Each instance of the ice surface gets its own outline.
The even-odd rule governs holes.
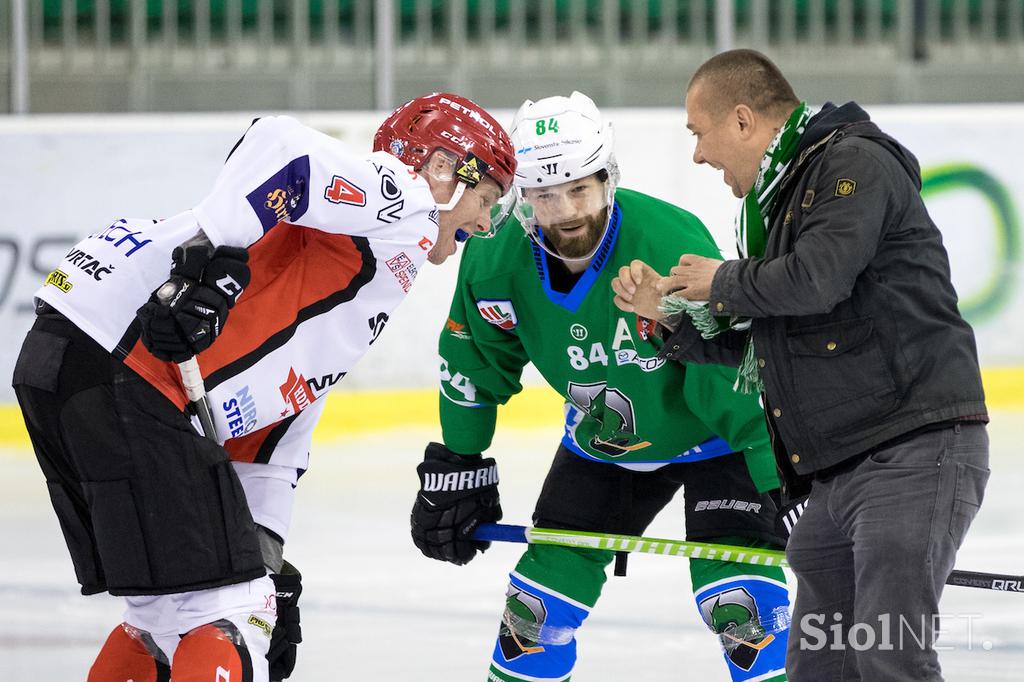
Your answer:
[[[309,472],[300,482],[292,532],[285,555],[303,571],[302,621],[304,637],[294,681],[483,681],[503,600],[506,576],[522,551],[522,545],[497,545],[464,568],[424,559],[408,539],[408,515],[417,486],[415,471],[426,440],[438,438],[432,430],[401,429],[316,447]],[[66,682],[82,680],[103,639],[120,618],[120,600],[108,596],[80,597],[56,519],[51,512],[40,472],[28,451],[0,451],[3,484],[0,510],[0,679],[6,682]],[[703,628],[693,604],[685,559],[656,556],[633,556],[627,579],[610,577],[604,595],[579,636],[579,660],[574,681],[727,681],[715,638]],[[949,586],[943,598],[942,612],[957,616],[946,621],[941,658],[947,681],[1024,680],[1024,595]],[[991,424],[993,473],[984,505],[958,558],[959,569],[1024,574],[1024,540],[1017,503],[1024,488],[1024,461],[1019,454],[1024,430],[1023,414],[999,413]],[[557,428],[500,431],[490,452],[498,458],[505,522],[526,524],[560,434]],[[684,537],[678,498],[657,519],[647,534],[665,537]]]

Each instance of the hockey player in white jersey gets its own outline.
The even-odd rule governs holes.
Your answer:
[[[80,241],[50,274],[37,296],[37,318],[16,364],[13,384],[84,595],[105,591],[126,597],[125,621],[114,628],[89,672],[89,682],[181,682],[222,680],[257,682],[287,678],[296,660],[298,575],[282,558],[297,477],[307,468],[311,434],[323,408],[323,395],[347,373],[375,339],[427,260],[439,264],[455,251],[456,241],[490,229],[491,211],[510,188],[516,161],[502,126],[473,102],[448,93],[416,98],[394,112],[376,132],[373,154],[356,156],[337,141],[284,116],[257,119],[233,149],[210,194],[194,208],[165,220],[120,219]],[[201,368],[219,443],[202,437],[185,410],[187,401],[176,364],[195,356]]]

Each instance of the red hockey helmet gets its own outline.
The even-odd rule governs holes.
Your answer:
[[[469,99],[449,93],[436,93],[414,99],[398,108],[381,124],[374,137],[373,151],[387,151],[418,171],[435,150],[442,149],[456,156],[461,162],[455,172],[457,177],[471,187],[476,185],[485,173],[498,183],[503,194],[509,192],[516,166],[515,154],[510,139],[500,124],[488,113]]]

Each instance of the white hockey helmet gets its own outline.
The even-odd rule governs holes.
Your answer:
[[[589,260],[600,246],[607,232],[611,217],[611,207],[619,177],[618,167],[614,155],[614,135],[611,123],[605,120],[591,98],[575,90],[569,97],[553,96],[536,101],[526,100],[513,119],[510,135],[518,165],[512,181],[516,191],[515,215],[530,238],[553,257],[568,261]],[[609,209],[604,232],[588,254],[580,257],[566,257],[553,250],[542,236],[543,226],[538,224],[534,207],[527,195],[530,189],[555,187],[603,172],[599,177],[605,184],[603,208]]]
[[[526,100],[515,115],[510,136],[515,152],[517,167],[513,180],[516,187],[521,188],[550,186],[582,178],[614,166],[614,136],[611,122],[605,122],[593,99],[575,90],[569,97],[553,96],[538,101]]]

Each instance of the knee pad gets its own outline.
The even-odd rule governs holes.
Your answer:
[[[517,573],[512,573],[506,596],[506,604],[493,654],[489,679],[503,682],[521,680],[566,680],[571,673],[576,659],[575,631],[589,614],[590,607],[552,590]]]
[[[698,611],[709,628],[717,634],[733,682],[749,680],[785,680],[785,657],[790,623],[789,600],[785,577],[781,569],[746,565],[719,561],[691,560],[691,574]]]
[[[238,628],[230,620],[223,619],[195,628],[184,635],[174,655],[172,667],[175,682],[253,682],[253,661],[244,639]]]
[[[125,623],[121,623],[113,629],[89,671],[88,682],[169,682],[171,669],[167,658],[148,633]]]

